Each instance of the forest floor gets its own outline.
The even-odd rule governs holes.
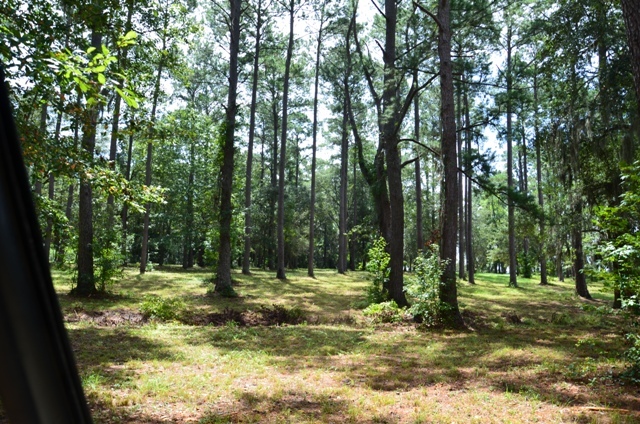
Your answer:
[[[595,283],[589,286],[595,302],[579,300],[569,280],[543,287],[534,279],[519,279],[520,289],[507,288],[507,275],[477,274],[477,286],[459,282],[459,300],[469,331],[425,329],[409,321],[395,324],[373,324],[354,306],[363,300],[368,275],[357,271],[344,276],[330,270],[317,270],[316,279],[306,277],[306,271],[289,271],[287,281],[276,280],[273,272],[254,271],[252,277],[234,273],[238,298],[226,299],[207,295],[208,270],[183,271],[179,268],[162,268],[140,276],[131,268],[113,288],[114,295],[98,299],[82,300],[68,296],[70,274],[54,272],[54,279],[87,397],[96,423],[531,423],[535,422],[622,423],[640,422],[640,389],[621,378],[627,318],[610,310],[611,296]],[[151,310],[171,320],[146,319],[141,310]]]

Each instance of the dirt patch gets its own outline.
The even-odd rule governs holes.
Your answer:
[[[288,308],[278,305],[272,305],[271,307],[261,306],[256,310],[250,310],[240,311],[229,308],[225,308],[224,312],[204,314],[191,313],[187,314],[181,318],[182,322],[189,325],[203,325],[224,326],[231,322],[241,326],[271,326],[287,324],[294,325],[302,323],[305,319],[304,315],[301,310],[294,308]]]
[[[91,322],[99,326],[104,326],[109,327],[125,325],[142,325],[148,321],[142,313],[125,309],[114,309],[116,310],[94,311],[73,311],[65,316],[65,322]]]

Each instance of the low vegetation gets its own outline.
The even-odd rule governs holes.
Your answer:
[[[357,309],[366,295],[367,274],[355,272],[344,276],[328,270],[317,270],[315,280],[306,276],[306,272],[289,272],[287,281],[275,280],[273,273],[254,270],[252,276],[233,274],[238,298],[228,298],[207,294],[209,272],[164,268],[142,275],[126,269],[123,280],[115,285],[113,295],[81,300],[68,295],[70,275],[54,271],[54,277],[83,382],[96,423],[315,423],[336,422],[359,423],[464,423],[591,422],[631,423],[640,421],[640,388],[624,376],[629,318],[610,309],[611,295],[596,285],[589,287],[596,300],[592,302],[578,299],[570,282],[555,282],[549,286],[539,286],[536,279],[521,279],[519,289],[507,288],[507,275],[479,274],[475,286],[459,282],[461,308],[469,329],[460,333],[419,324],[389,304],[377,311]]]

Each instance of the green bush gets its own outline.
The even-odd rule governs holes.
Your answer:
[[[162,321],[168,321],[175,320],[180,316],[186,306],[182,300],[175,298],[165,298],[155,295],[145,295],[139,309],[146,318],[155,319]]]
[[[442,310],[442,305],[439,298],[439,292],[441,284],[441,277],[444,270],[444,264],[439,257],[437,245],[431,245],[429,249],[425,252],[421,252],[414,262],[415,266],[415,278],[408,280],[405,286],[405,291],[409,297],[412,306],[408,310],[413,316],[421,318],[426,325],[433,325],[437,323]]]
[[[399,308],[395,301],[387,301],[385,302],[371,304],[363,310],[363,314],[368,317],[371,318],[374,323],[391,323],[403,321],[405,310],[401,308]]]
[[[389,280],[390,266],[390,257],[386,249],[386,241],[381,237],[374,241],[373,245],[368,252],[368,260],[366,268],[372,278],[372,283],[366,289],[366,305],[381,303],[389,300],[389,295],[385,287]]]

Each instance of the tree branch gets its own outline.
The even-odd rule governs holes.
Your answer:
[[[442,30],[442,24],[438,18],[431,12],[423,6],[421,5],[416,1],[415,2],[414,0],[413,5],[432,18],[437,25],[440,30]]]

